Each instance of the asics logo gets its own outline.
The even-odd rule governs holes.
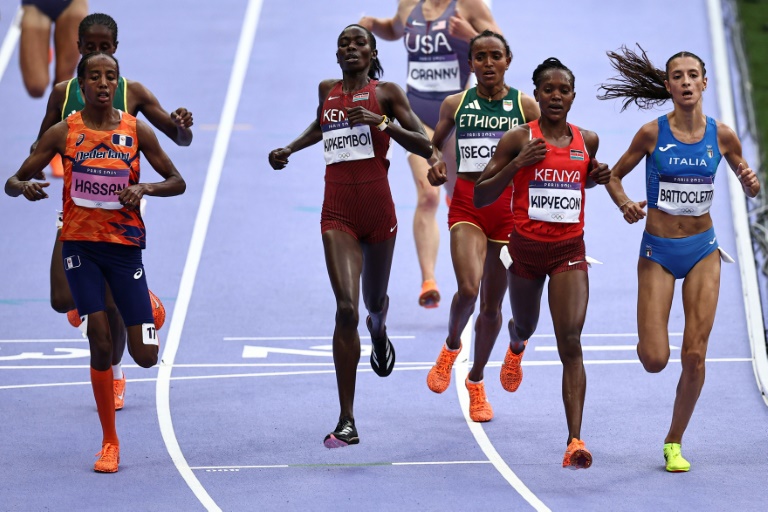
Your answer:
[[[712,241],[709,242],[710,245],[712,245],[716,242],[716,238],[715,236],[712,240]]]
[[[141,278],[143,274],[143,269],[141,268],[134,273],[133,277],[137,280]]]
[[[390,232],[394,232],[394,231],[397,227],[398,224],[395,224],[395,227],[394,225],[391,229],[390,227]]]
[[[665,152],[671,148],[674,147],[676,147],[676,144],[668,144],[664,147],[658,147],[659,151],[664,152]]]
[[[576,265],[580,263],[583,263],[587,260],[581,260],[573,261],[573,262],[569,260],[568,262],[568,266],[571,266]]]

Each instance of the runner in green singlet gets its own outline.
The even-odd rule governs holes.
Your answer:
[[[461,348],[460,334],[471,316],[480,295],[480,309],[475,326],[476,338],[474,362],[465,384],[469,391],[471,420],[479,422],[491,421],[494,413],[486,398],[483,381],[483,371],[502,325],[501,307],[506,290],[506,269],[500,258],[501,251],[505,250],[512,227],[511,188],[490,206],[480,209],[473,206],[474,183],[490,160],[501,137],[507,130],[540,117],[540,111],[534,99],[505,84],[503,78],[512,58],[511,50],[504,37],[497,33],[485,30],[470,42],[469,63],[477,79],[477,86],[446,98],[443,103],[433,139],[434,153],[428,161],[431,166],[428,177],[431,185],[438,186],[446,182],[447,174],[441,151],[450,133],[455,127],[458,176],[449,211],[451,254],[459,289],[452,299],[449,321],[448,336],[435,365],[428,374],[427,383],[432,392],[441,393],[450,385],[452,366]]]

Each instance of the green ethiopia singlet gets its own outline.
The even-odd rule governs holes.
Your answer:
[[[62,110],[62,121],[70,115],[83,109],[85,105],[80,88],[76,77],[69,81]],[[118,80],[118,84],[113,101],[113,107],[127,113],[127,83],[125,78],[121,77]]]
[[[502,100],[489,100],[478,96],[476,86],[464,92],[459,106],[455,113],[456,146],[457,168],[459,173],[482,172],[494,153],[500,139],[505,132],[521,124],[526,123],[521,104],[521,91],[510,87],[507,95]]]

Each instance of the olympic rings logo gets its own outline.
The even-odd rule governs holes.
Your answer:
[[[683,214],[692,214],[694,213],[694,209],[692,208],[683,208],[679,210]]]
[[[337,155],[340,160],[345,160],[349,158],[350,158],[351,154],[348,152],[343,152],[345,153],[340,153]]]
[[[564,220],[565,217],[564,214],[556,213],[552,213],[554,214],[550,214],[551,218],[554,220],[560,221]]]
[[[486,168],[486,163],[481,162],[477,162],[474,164],[476,169],[480,170],[484,170],[485,166]]]

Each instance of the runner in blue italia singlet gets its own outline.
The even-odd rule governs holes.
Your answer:
[[[714,179],[719,162],[723,157],[739,179],[745,195],[753,198],[760,192],[760,184],[742,155],[741,144],[733,129],[703,114],[703,92],[707,89],[706,67],[699,57],[689,52],[679,52],[669,59],[664,70],[656,69],[642,49],[637,53],[626,47],[607,54],[620,75],[600,87],[604,92],[599,99],[623,98],[625,108],[633,102],[642,108],[654,107],[672,99],[673,111],[643,125],[612,170],[611,181],[606,188],[629,224],[646,219],[638,263],[638,356],[646,371],[656,373],[664,369],[670,358],[669,335],[667,328],[677,278],[685,280],[682,287],[685,322],[681,353],[682,372],[676,391],[671,423],[663,445],[665,467],[668,472],[687,472],[691,465],[681,454],[681,443],[704,383],[706,354],[710,334],[714,324],[720,285],[721,261],[734,262],[719,246],[709,211],[714,197]],[[646,200],[636,202],[628,198],[621,181],[644,157],[646,161]]]
[[[396,14],[391,18],[363,17],[359,23],[381,38],[388,40],[402,39],[408,56],[408,67],[406,75],[407,97],[414,111],[424,124],[429,138],[438,121],[440,106],[444,99],[465,89],[469,78],[468,49],[470,40],[486,29],[501,33],[484,0],[399,0]],[[413,222],[413,230],[422,281],[418,304],[426,308],[438,307],[440,297],[435,276],[435,270],[440,238],[440,232],[436,216],[440,200],[439,188],[430,186],[427,176],[429,165],[416,155],[409,154],[408,159],[416,185],[417,201]],[[447,164],[449,179],[445,186],[448,201],[453,192],[453,186],[456,179],[452,134],[444,149],[443,156]]]

